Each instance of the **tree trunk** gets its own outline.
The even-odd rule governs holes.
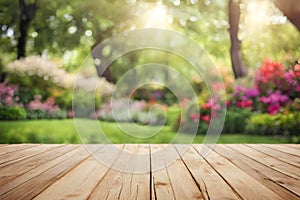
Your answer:
[[[98,77],[104,77],[107,81],[111,83],[115,83],[115,81],[110,70],[110,69],[109,65],[104,71],[103,66],[105,66],[105,63],[103,63],[105,60],[105,58],[103,57],[101,52],[100,49],[94,50],[97,46],[98,45],[105,39],[99,36],[98,35],[97,40],[93,46],[92,47],[92,56],[94,60],[99,59],[101,62],[102,63],[98,65],[95,61],[95,66],[97,71]]]
[[[17,50],[17,57],[18,59],[23,58],[26,56],[26,47],[27,35],[29,27],[30,22],[32,21],[35,16],[37,8],[37,0],[35,0],[35,2],[31,4],[26,4],[26,0],[19,0],[20,12],[20,22],[19,27],[20,31],[20,35],[18,39]]]
[[[275,6],[279,8],[282,12],[295,27],[300,31],[300,1],[298,0],[275,0]]]
[[[232,67],[234,74],[235,78],[245,77],[246,73],[246,68],[242,60],[241,51],[241,42],[238,38],[239,23],[240,17],[240,5],[238,1],[234,0],[230,0],[229,3],[228,10],[229,8],[229,23],[230,27],[229,30],[231,41],[231,46],[230,50]]]

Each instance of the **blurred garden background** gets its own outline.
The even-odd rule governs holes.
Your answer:
[[[72,101],[75,78],[80,78],[80,84],[76,86],[79,91],[74,98],[79,99],[79,105],[84,109],[92,97],[95,101],[96,114],[90,112],[90,117],[80,119],[90,139],[89,143],[102,142],[93,140],[98,130],[89,125],[98,120],[108,139],[115,143],[170,143],[175,136],[180,123],[184,134],[179,142],[183,142],[190,136],[192,128],[197,126],[197,134],[194,143],[202,143],[212,118],[217,117],[221,106],[211,99],[204,80],[186,60],[169,52],[147,49],[129,53],[115,60],[97,80],[93,76],[100,61],[90,55],[91,50],[106,39],[121,32],[143,28],[162,28],[176,31],[192,39],[206,50],[221,73],[227,96],[219,100],[226,105],[227,110],[225,124],[218,143],[300,143],[300,2],[296,0],[180,0],[165,0],[161,1],[133,0],[0,0],[0,7],[0,143],[81,143],[73,120]],[[115,105],[119,115],[113,116],[110,98],[116,84],[122,75],[136,66],[148,63],[159,63],[171,67],[183,76],[189,81],[197,95],[197,99],[185,99],[178,101],[175,95],[167,88],[160,85],[149,84],[139,88],[131,95],[131,115],[126,114],[126,102],[120,98]],[[115,123],[122,123],[130,130],[135,131],[132,121],[146,127],[150,132],[160,125],[164,126],[157,135],[147,138],[134,138],[124,133]],[[158,73],[157,79],[171,83],[177,79],[170,74]],[[84,91],[90,89],[90,83],[102,85],[96,89],[95,96],[85,96]],[[149,117],[149,109],[156,104],[160,104],[163,109],[153,109]],[[87,60],[91,60],[84,70],[80,70],[81,64]],[[148,77],[136,68],[135,75]],[[112,50],[106,49],[102,54],[110,54]],[[221,86],[217,84],[212,86],[216,91]],[[200,113],[195,112],[196,108],[200,108]]]

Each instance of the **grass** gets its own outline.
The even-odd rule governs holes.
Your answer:
[[[194,138],[193,138],[187,134],[180,134],[175,139],[176,133],[171,130],[170,126],[164,126],[159,132],[157,127],[137,127],[133,124],[125,123],[121,124],[123,128],[127,132],[137,134],[133,136],[130,136],[119,128],[116,123],[96,121],[95,120],[81,119],[77,121],[77,127],[75,127],[74,121],[70,119],[65,120],[43,120],[21,121],[0,121],[0,143],[82,143],[77,133],[78,129],[81,134],[81,138],[84,143],[104,143],[107,139],[113,143],[169,143],[173,140],[174,143],[187,143],[193,140],[193,143],[203,143],[204,135],[198,135]],[[260,136],[254,135],[229,134],[222,134],[217,143],[289,143],[290,139],[283,137]],[[99,124],[105,136],[104,138],[100,133]],[[158,132],[158,133],[152,136],[149,136],[153,133]]]

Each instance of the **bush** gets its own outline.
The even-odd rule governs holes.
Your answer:
[[[291,113],[286,115],[284,114],[271,115],[267,114],[261,114],[253,115],[249,120],[246,127],[246,131],[247,133],[264,135],[280,135],[295,136],[299,136],[300,130],[299,122],[300,120],[300,113]]]
[[[48,112],[44,110],[40,109],[35,109],[37,110],[29,110],[27,113],[27,119],[33,119],[31,120],[40,119],[63,119],[67,118],[67,112],[65,110],[57,109],[56,110],[52,112]]]
[[[251,114],[251,109],[243,109],[235,107],[230,107],[227,111],[226,117],[222,133],[243,133],[245,130],[247,123],[248,119],[251,117],[252,113]]]
[[[14,120],[25,119],[26,117],[26,112],[24,108],[18,106],[14,106],[12,107],[0,107],[0,120]]]
[[[244,108],[248,107],[255,111],[259,111],[265,113],[269,113],[270,115],[274,115],[283,111],[286,106],[288,106],[293,101],[300,95],[300,65],[297,64],[289,70],[284,68],[279,62],[274,62],[270,60],[265,60],[261,67],[256,70],[254,78],[255,80],[254,84],[249,88],[244,87],[240,85],[236,85],[233,89],[234,90],[232,95],[231,104],[235,105],[239,107]]]
[[[139,101],[135,100],[131,100],[129,104],[126,99],[118,99],[112,104],[108,103],[106,104],[102,104],[102,107],[96,113],[96,117],[101,120],[105,121],[116,122],[134,122],[146,125],[164,125],[166,122],[166,108],[164,104],[158,107],[154,106],[150,103],[147,104],[147,102],[143,100]]]
[[[35,119],[43,119],[45,114],[45,111],[38,109],[40,110],[37,110],[27,111],[27,118],[30,119],[34,120]]]
[[[182,114],[173,126],[172,126],[174,131],[179,131],[187,133],[192,133],[196,131],[197,131],[197,134],[205,134],[207,131],[212,118],[217,118],[221,110],[221,105],[212,98],[211,97],[208,101],[204,102],[197,101],[193,101],[186,99],[185,99],[181,102],[180,103]]]

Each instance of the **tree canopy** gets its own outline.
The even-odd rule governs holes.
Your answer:
[[[68,70],[77,69],[91,48],[111,36],[120,32],[133,29],[154,27],[172,29],[187,35],[204,47],[214,59],[219,66],[231,66],[230,51],[230,42],[235,41],[242,41],[239,56],[244,64],[236,64],[251,68],[255,68],[260,64],[263,58],[269,57],[284,62],[299,57],[300,48],[299,31],[297,31],[298,23],[294,16],[297,11],[299,3],[295,4],[294,0],[288,1],[294,4],[294,9],[282,5],[282,1],[276,0],[275,4],[270,0],[259,1],[255,0],[238,2],[238,8],[241,12],[239,21],[232,25],[229,19],[232,18],[228,8],[233,1],[207,0],[203,1],[193,0],[188,1],[168,0],[155,2],[146,0],[142,1],[129,0],[125,1],[115,0],[89,0],[85,1],[75,0],[56,1],[48,0],[1,0],[0,5],[0,23],[1,42],[0,53],[7,55],[1,60],[6,63],[16,58],[24,57],[28,54],[36,54],[45,55],[56,58],[60,57]],[[125,69],[131,65],[140,63],[148,59],[145,53],[136,53],[127,58],[114,63],[111,70],[118,73],[114,68]],[[234,37],[230,37],[228,30],[230,26],[238,26]],[[175,58],[168,55],[169,60]],[[115,79],[120,75],[114,74]],[[155,54],[158,59],[160,54]],[[291,25],[289,18],[293,23]]]

